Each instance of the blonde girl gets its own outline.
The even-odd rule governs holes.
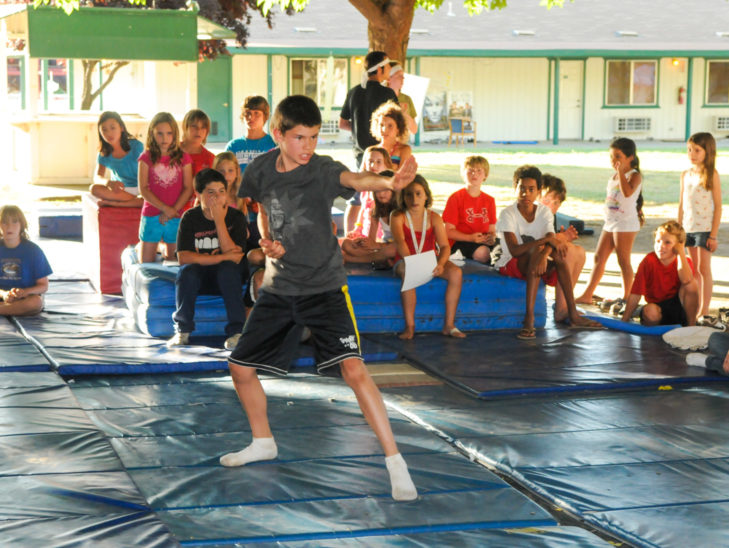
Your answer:
[[[393,101],[388,101],[379,106],[372,115],[370,131],[373,136],[379,140],[379,145],[387,151],[393,164],[397,167],[409,157],[413,154],[411,148],[407,143],[409,135],[405,118],[399,105]]]
[[[445,294],[445,315],[442,334],[456,338],[466,337],[455,325],[455,317],[462,286],[462,270],[449,261],[450,248],[445,226],[440,215],[430,209],[433,199],[427,181],[420,175],[416,175],[413,181],[402,190],[398,199],[398,210],[391,215],[391,227],[393,236],[397,249],[395,272],[399,277],[404,278],[405,268],[404,257],[432,250],[436,251],[437,263],[432,275],[447,280],[447,288]],[[406,327],[398,337],[405,340],[414,338],[415,327],[416,289],[400,292]]]
[[[48,277],[52,271],[45,255],[39,246],[29,240],[27,229],[28,223],[22,211],[15,205],[5,205],[0,208],[0,263],[2,267],[0,271],[0,316],[16,316],[39,314],[43,307],[43,294],[48,290],[49,284]]]
[[[144,200],[140,224],[141,262],[154,262],[159,242],[163,241],[166,245],[165,259],[172,260],[176,259],[176,237],[181,215],[187,202],[192,195],[192,168],[190,156],[181,149],[178,124],[170,113],[162,112],[155,115],[149,126],[146,143],[146,149],[139,158],[139,189]]]
[[[228,205],[240,210],[247,215],[246,200],[238,197],[238,192],[242,178],[242,174],[240,166],[234,153],[229,151],[225,151],[215,156],[212,167],[221,173],[225,178],[227,186]]]
[[[700,132],[692,135],[687,142],[688,159],[693,166],[681,174],[678,214],[678,221],[686,231],[686,247],[696,268],[700,299],[698,324],[717,327],[718,319],[708,313],[713,290],[713,278],[711,268],[711,258],[718,245],[717,241],[722,209],[721,200],[720,177],[715,168],[716,152],[716,141],[710,133]]]
[[[615,312],[621,314],[630,292],[634,276],[631,260],[631,254],[634,241],[643,223],[642,202],[642,180],[635,142],[627,138],[617,138],[610,144],[610,161],[615,172],[608,181],[605,206],[605,222],[599,238],[594,257],[594,265],[587,287],[581,296],[576,299],[576,303],[592,304],[603,299],[593,295],[603,275],[607,261],[611,253],[615,251],[621,272],[623,284],[623,297],[612,301],[603,301],[602,308],[613,307]]]

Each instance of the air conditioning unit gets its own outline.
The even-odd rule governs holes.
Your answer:
[[[729,116],[714,116],[714,131],[729,131]]]
[[[651,118],[647,117],[630,117],[622,116],[614,118],[614,131],[617,133],[643,133],[651,131]]]
[[[320,135],[337,135],[339,132],[339,120],[327,120],[322,123],[320,131]]]

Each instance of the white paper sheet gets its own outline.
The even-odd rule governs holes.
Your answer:
[[[411,255],[404,258],[405,266],[405,274],[401,290],[404,291],[415,288],[428,282],[433,278],[433,271],[437,265],[435,251],[431,250],[423,253]]]

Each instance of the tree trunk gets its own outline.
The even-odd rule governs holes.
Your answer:
[[[406,57],[410,31],[415,9],[415,0],[349,0],[352,5],[365,16],[368,21],[368,35],[370,51],[374,50],[385,51],[391,59],[397,59],[404,63]]]
[[[119,69],[129,64],[129,61],[114,61],[105,65],[99,60],[87,60],[82,60],[83,74],[83,83],[81,103],[81,110],[89,110],[95,100],[112,81]],[[97,65],[101,71],[108,70],[106,78],[101,84],[97,90],[93,92],[92,76]]]

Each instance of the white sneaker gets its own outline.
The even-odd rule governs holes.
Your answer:
[[[189,345],[189,339],[190,333],[182,332],[178,332],[166,342],[166,346],[171,347]]]
[[[238,333],[227,338],[224,343],[224,348],[227,350],[232,350],[236,347],[241,335],[242,334]]]
[[[690,366],[702,367],[706,367],[706,359],[709,357],[705,354],[696,352],[693,352],[686,355],[686,364]]]

